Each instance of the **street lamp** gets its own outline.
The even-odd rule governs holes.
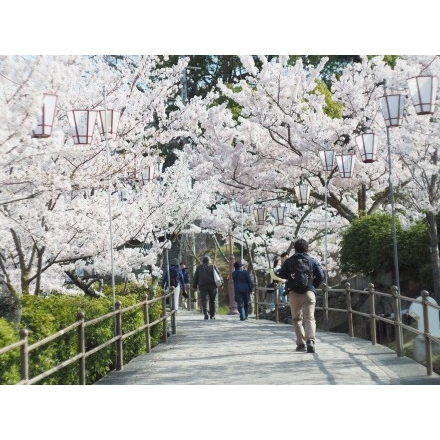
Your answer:
[[[364,133],[356,137],[356,142],[358,146],[361,156],[363,163],[374,163],[377,159],[377,155],[378,145],[377,136],[373,133]]]
[[[296,187],[295,188],[295,192],[297,199],[297,203],[301,206],[306,205],[309,203],[310,191],[310,186],[306,183],[301,183]]]
[[[392,224],[394,261],[396,284],[398,290],[396,319],[400,321],[400,286],[397,244],[395,214],[391,156],[390,137],[389,129],[392,127],[400,127],[403,119],[403,115],[405,100],[403,95],[397,94],[387,95],[385,90],[385,94],[381,99],[383,117],[385,121],[387,132],[388,165],[389,171],[389,181]],[[433,114],[435,105],[438,82],[437,77],[428,75],[409,78],[407,81],[408,86],[415,110],[417,115]],[[401,331],[399,331],[399,356],[403,355],[403,336]]]
[[[119,119],[119,112],[107,109],[106,92],[105,87],[103,87],[104,105],[104,110],[73,110],[68,113],[68,119],[73,131],[72,136],[75,144],[89,145],[92,141],[94,128],[97,121],[101,137],[105,143],[107,166],[110,166],[110,152],[108,142],[108,138],[109,134],[113,135],[117,134]],[[108,201],[109,223],[110,247],[112,286],[113,307],[115,311],[115,285],[114,262],[113,250],[112,217],[111,192],[111,181],[108,177]],[[97,120],[98,113],[100,117]]]
[[[330,149],[326,149],[319,152],[320,157],[322,162],[324,172],[325,184],[325,242],[324,253],[325,275],[325,282],[328,286],[328,267],[327,269],[328,241],[327,237],[328,235],[328,214],[327,210],[328,194],[328,189],[327,172],[331,172],[334,168],[335,154],[334,150]]]
[[[353,175],[354,167],[356,156],[353,154],[336,154],[335,157],[340,177],[343,178],[351,178]]]
[[[72,135],[74,144],[78,145],[88,145],[92,143],[93,134],[98,112],[97,110],[72,110],[67,113],[69,122],[72,128]]]
[[[394,127],[400,127],[403,119],[403,114],[405,99],[403,95],[384,95],[381,99],[382,111],[386,126],[387,140],[388,159],[389,179],[390,197],[392,221],[393,247],[395,277],[398,294],[397,301],[397,310],[395,310],[395,317],[398,322],[401,318],[400,291],[400,285],[398,259],[396,228],[393,184],[392,173],[391,151],[390,144],[390,137],[389,128]],[[403,353],[403,336],[401,330],[398,329],[397,339],[398,347],[398,354],[400,357]]]
[[[267,208],[266,207],[262,205],[258,205],[254,210],[254,214],[256,222],[260,226],[265,224]]]
[[[244,212],[246,211],[248,214],[252,212],[252,206],[250,205],[243,205],[239,203],[235,200],[233,203],[234,208],[236,212],[241,212],[241,262],[243,262],[243,258],[244,258],[243,254],[244,242]]]
[[[405,97],[402,95],[395,94],[393,95],[384,95],[381,99],[382,111],[386,126],[387,139],[388,159],[389,179],[390,197],[392,221],[393,246],[394,258],[394,264],[396,284],[400,296],[400,285],[398,259],[395,213],[394,198],[394,192],[392,174],[391,149],[390,146],[390,135],[389,128],[394,127],[400,127],[403,119],[403,113],[405,101]]]
[[[287,210],[287,208],[285,204],[283,203],[279,205],[274,207],[272,211],[277,225],[282,225],[284,224],[284,220]]]
[[[426,76],[421,76],[409,78],[407,81],[410,93],[417,115],[433,114],[436,99],[436,95],[438,84],[438,78],[433,76],[428,75]]]

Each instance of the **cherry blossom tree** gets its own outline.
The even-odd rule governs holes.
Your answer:
[[[279,57],[270,61],[260,56],[261,67],[257,68],[252,57],[240,57],[249,75],[235,85],[219,83],[219,92],[241,109],[237,119],[225,104],[217,105],[218,95],[207,96],[209,110],[198,120],[203,132],[185,149],[197,179],[215,176],[220,185],[218,189],[219,197],[228,200],[236,199],[244,205],[259,202],[294,200],[294,188],[302,180],[312,186],[310,208],[306,217],[295,215],[283,226],[277,226],[278,233],[271,236],[284,237],[284,245],[274,241],[274,253],[286,249],[286,240],[300,236],[312,242],[314,251],[323,256],[325,183],[327,179],[329,220],[328,231],[330,254],[335,255],[343,228],[360,215],[381,210],[390,212],[390,192],[387,147],[387,132],[381,110],[380,99],[384,94],[398,91],[408,94],[407,79],[422,74],[438,75],[438,58],[433,56],[414,57],[401,55],[392,66],[382,57],[360,57],[360,61],[347,66],[340,77],[333,79],[331,90],[334,100],[343,105],[343,118],[337,118],[327,115],[325,98],[317,89],[317,80],[326,60],[315,68],[305,68],[300,61],[290,66],[287,57]],[[437,117],[417,116],[408,101],[402,128],[390,129],[390,160],[394,171],[393,184],[397,197],[396,210],[402,225],[408,225],[424,215],[429,225],[435,294],[439,298],[438,244],[435,217],[438,211]],[[354,173],[351,178],[342,177],[337,167],[325,174],[318,153],[328,147],[338,154],[351,154],[356,157]],[[362,163],[355,137],[372,130],[378,137],[380,147],[376,163]],[[328,272],[336,267],[337,259],[329,262]]]
[[[172,67],[161,67],[161,57],[124,57],[116,62],[105,57],[74,57],[43,56],[39,57],[2,57],[0,81],[2,101],[0,144],[3,152],[0,161],[1,172],[0,225],[0,269],[9,290],[12,294],[59,290],[66,280],[66,274],[89,295],[98,296],[90,283],[84,283],[75,275],[85,270],[93,279],[108,277],[112,269],[111,250],[115,251],[113,259],[115,275],[134,279],[133,269],[151,266],[153,276],[159,277],[163,250],[170,246],[170,240],[198,215],[196,200],[204,201],[207,197],[198,185],[190,185],[191,171],[184,157],[151,180],[146,178],[146,171],[156,168],[161,151],[172,140],[185,134],[185,122],[180,123],[182,112],[190,113],[191,109],[176,101],[181,73],[185,60]],[[96,132],[90,145],[74,145],[67,114],[71,109],[104,109],[104,105],[121,113],[117,136],[107,136],[105,141]],[[44,139],[31,138],[31,133],[41,112],[43,93],[48,91],[58,95],[54,125],[51,137]],[[169,101],[174,99],[174,110],[170,112]],[[133,242],[140,243],[140,247],[130,247]],[[186,196],[185,202],[180,199],[183,191]],[[108,243],[112,236],[112,250]]]

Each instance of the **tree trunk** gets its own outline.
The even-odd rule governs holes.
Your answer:
[[[434,291],[431,296],[438,302],[440,299],[440,272],[439,255],[438,238],[438,234],[435,214],[431,211],[426,214],[426,215],[430,240],[431,260],[431,264],[432,270]]]
[[[78,278],[74,272],[70,271],[65,271],[65,272],[69,277],[73,283],[75,285],[81,289],[87,297],[88,296],[98,298],[103,297],[104,295],[94,290],[91,286],[91,284],[87,284],[79,278]]]
[[[9,321],[19,323],[21,318],[21,303],[18,295],[8,289],[6,285],[2,286],[0,284],[0,290],[4,290],[0,294],[0,318],[4,318]]]
[[[365,214],[366,212],[366,195],[367,193],[365,184],[362,184],[360,189],[358,191],[358,210],[359,214]]]

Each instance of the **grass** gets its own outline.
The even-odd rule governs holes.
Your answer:
[[[229,305],[223,305],[221,306],[220,306],[217,312],[218,315],[228,315],[230,310]]]

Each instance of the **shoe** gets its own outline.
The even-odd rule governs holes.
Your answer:
[[[211,320],[215,320],[215,316],[211,316],[210,318]]]
[[[245,321],[245,319],[240,318],[240,321]]]
[[[315,341],[313,340],[307,340],[307,352],[310,353],[315,353]]]
[[[209,318],[208,314],[207,316],[206,314],[204,317],[205,320],[208,320]]]
[[[298,346],[297,344],[296,351],[299,352],[306,352],[306,345],[304,344],[299,344]]]

